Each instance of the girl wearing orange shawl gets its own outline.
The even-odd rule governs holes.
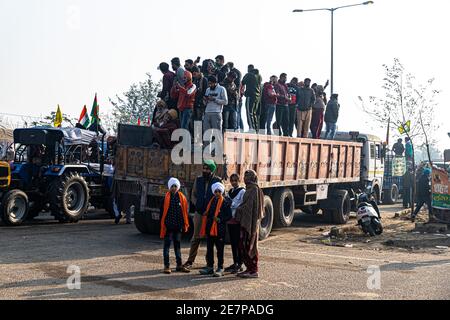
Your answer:
[[[232,218],[230,203],[223,195],[225,190],[223,183],[216,183],[212,185],[212,190],[214,196],[209,203],[207,209],[203,218],[202,227],[200,232],[200,236],[206,236],[207,242],[207,254],[206,258],[207,262],[207,267],[201,270],[199,274],[206,275],[212,275],[215,277],[222,277],[224,272],[224,253],[226,229],[227,221]],[[216,271],[214,273],[214,247],[216,247],[217,252],[218,266]]]
[[[173,241],[177,265],[176,272],[188,272],[190,271],[182,267],[181,244],[181,236],[182,232],[187,232],[189,228],[188,205],[188,201],[182,192],[179,191],[181,185],[179,180],[175,178],[170,178],[168,185],[170,191],[166,195],[162,208],[161,229],[160,237],[164,240],[164,248],[163,252],[164,262],[164,273],[171,274],[169,254],[171,244]]]

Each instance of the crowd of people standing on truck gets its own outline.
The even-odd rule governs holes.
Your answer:
[[[159,68],[163,75],[161,91],[158,95],[159,101],[154,113],[152,124],[156,131],[156,139],[159,144],[168,145],[166,136],[171,134],[174,125],[193,132],[194,121],[201,121],[203,125],[203,132],[212,129],[222,132],[227,131],[244,131],[244,124],[242,118],[243,106],[246,113],[248,131],[271,135],[277,132],[280,136],[294,137],[294,128],[298,129],[296,137],[302,138],[327,139],[334,139],[336,132],[336,126],[339,116],[340,107],[337,94],[332,94],[329,101],[325,92],[328,82],[324,85],[315,84],[308,78],[301,82],[295,77],[288,83],[288,77],[285,72],[278,76],[272,76],[265,84],[259,70],[253,65],[248,65],[247,72],[244,76],[235,66],[233,62],[225,62],[224,55],[218,55],[215,60],[207,59],[200,64],[200,57],[194,61],[190,59],[186,60],[183,67],[179,58],[173,58],[170,65],[165,62],[160,63]],[[161,114],[167,114],[169,110],[176,110],[177,114],[172,114],[161,120]],[[321,135],[324,125],[326,126],[325,134]]]
[[[234,173],[230,178],[232,187],[227,193],[221,178],[216,175],[217,166],[213,160],[205,160],[203,167],[203,175],[196,179],[192,193],[191,202],[195,208],[195,214],[193,218],[193,234],[188,260],[183,264],[181,252],[181,234],[189,230],[188,203],[185,195],[180,191],[181,185],[177,178],[171,178],[168,183],[169,192],[166,194],[164,202],[161,208],[161,231],[160,236],[164,241],[163,257],[164,265],[164,273],[171,274],[169,253],[172,242],[174,248],[176,260],[176,272],[190,273],[196,260],[201,242],[206,238],[206,266],[199,271],[201,275],[217,277],[222,277],[226,273],[234,274],[242,278],[258,278],[258,236],[259,228],[263,215],[264,195],[258,184],[257,173],[251,170],[246,171],[244,177],[245,187],[240,187],[240,176]],[[231,244],[233,263],[225,269],[224,253],[225,249],[225,238],[228,231]],[[214,250],[217,257],[217,262],[215,265]],[[245,272],[243,266],[247,267]]]

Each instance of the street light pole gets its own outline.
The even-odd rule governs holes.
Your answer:
[[[331,12],[331,77],[330,92],[331,92],[330,96],[335,93],[334,90],[334,11],[336,10],[332,9]]]
[[[334,12],[339,9],[365,5],[374,4],[374,2],[372,1],[367,1],[362,3],[342,6],[333,8],[328,8],[306,9],[296,9],[292,11],[295,13],[299,13],[317,11],[329,11],[331,14],[331,73],[330,84],[331,94],[335,93],[334,92]]]

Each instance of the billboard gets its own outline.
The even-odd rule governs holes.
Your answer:
[[[434,167],[432,173],[432,184],[433,208],[444,210],[450,210],[450,189],[449,176],[448,172],[442,169]]]

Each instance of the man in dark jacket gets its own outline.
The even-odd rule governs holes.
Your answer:
[[[208,87],[208,81],[206,77],[204,77],[199,68],[196,66],[192,68],[193,82],[197,89],[194,106],[194,121],[203,121],[203,116],[205,112],[204,96]]]
[[[247,119],[250,130],[258,130],[257,111],[258,101],[261,95],[260,88],[260,83],[258,83],[258,78],[254,72],[254,68],[255,69],[253,65],[248,65],[248,72],[242,80],[241,85],[241,94],[242,90],[246,99],[246,103]]]
[[[300,138],[308,138],[311,123],[312,115],[312,108],[315,103],[316,97],[314,90],[310,86],[312,80],[308,78],[304,80],[304,86],[298,91],[297,102],[297,128],[298,134],[296,135]]]
[[[418,214],[421,210],[424,205],[427,204],[430,218],[432,215],[432,210],[431,191],[430,184],[431,168],[425,168],[417,183],[417,189],[416,187],[417,192],[416,197],[417,195],[417,206],[414,212],[411,217],[412,222],[414,222]]]
[[[289,110],[288,108],[290,100],[288,88],[286,84],[287,80],[287,74],[282,73],[277,84],[275,86],[275,90],[277,94],[276,119],[278,125],[280,130],[280,136],[285,136],[285,137],[289,136]]]
[[[194,183],[191,200],[195,207],[196,212],[193,219],[194,225],[194,234],[191,242],[191,246],[188,260],[184,265],[184,267],[190,269],[195,261],[202,238],[200,234],[202,223],[202,218],[206,210],[209,203],[214,196],[211,188],[214,183],[223,182],[221,178],[216,176],[215,174],[217,166],[213,160],[205,160],[203,167],[203,175],[198,177]]]
[[[403,144],[403,140],[402,139],[398,139],[397,143],[394,144],[393,149],[394,152],[397,157],[403,157],[404,151],[405,153],[405,148]]]
[[[327,105],[327,108],[325,114],[326,132],[325,139],[329,140],[333,140],[335,138],[336,132],[336,124],[338,120],[340,106],[338,102],[338,94],[332,94],[331,98]]]
[[[242,96],[239,91],[239,98],[237,105],[237,129],[243,130],[244,128],[241,113],[243,103],[242,98]],[[230,72],[234,72],[237,76],[236,80],[235,78],[235,83],[236,87],[240,91],[242,79],[242,73],[236,68],[235,67],[233,62],[228,62],[227,65],[230,71]]]
[[[297,101],[298,91],[300,90],[298,78],[294,77],[288,85],[288,89],[290,97],[289,110],[289,114],[288,118],[289,120],[288,135],[293,138],[293,132],[296,119]]]
[[[236,86],[234,81],[238,76],[233,72],[229,72],[225,80],[220,84],[225,88],[227,92],[228,100],[228,105],[224,106],[223,111],[223,131],[229,130],[233,130],[233,131],[237,130],[238,126],[237,121],[237,106],[239,98],[239,90]]]
[[[407,209],[411,207],[411,191],[413,184],[413,173],[409,168],[404,175],[403,178],[403,192],[402,196],[403,200],[403,205],[404,209]]]
[[[163,62],[159,65],[158,69],[163,73],[163,77],[162,84],[163,82],[162,90],[158,95],[157,97],[164,101],[168,106],[170,108],[175,108],[176,106],[176,100],[174,100],[170,97],[170,93],[173,85],[174,84],[175,74],[169,70],[169,66],[167,63]]]

